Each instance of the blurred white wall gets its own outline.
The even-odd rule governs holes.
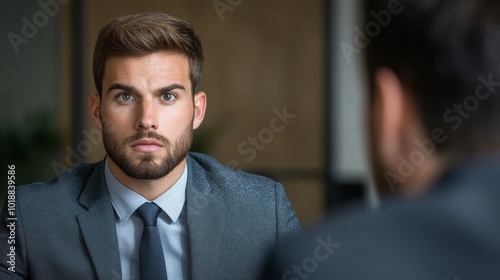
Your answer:
[[[333,127],[330,132],[333,144],[331,174],[336,181],[345,182],[363,183],[367,188],[367,198],[371,205],[376,205],[376,200],[369,173],[366,146],[368,137],[365,132],[366,104],[366,93],[367,87],[363,70],[363,51],[347,55],[341,48],[341,43],[354,45],[354,28],[362,25],[359,13],[359,0],[335,0],[331,6],[331,27],[332,36],[331,62],[333,74],[329,81],[332,92],[331,105],[333,112],[331,116],[331,123]]]

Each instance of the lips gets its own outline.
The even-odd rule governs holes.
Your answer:
[[[132,144],[132,149],[138,152],[142,152],[149,153],[158,151],[162,149],[163,145],[159,142],[153,139],[142,139],[138,141],[137,141]]]

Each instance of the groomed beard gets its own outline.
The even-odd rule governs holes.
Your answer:
[[[185,159],[191,147],[193,136],[192,122],[172,144],[167,138],[160,135],[153,131],[146,131],[140,132],[133,136],[127,138],[121,143],[118,142],[117,136],[103,126],[103,142],[108,155],[119,168],[128,176],[135,179],[144,180],[156,180],[164,177],[168,174]],[[126,152],[130,144],[144,138],[154,139],[162,144],[167,151],[167,156],[166,154],[161,163],[156,163],[152,154],[146,153],[141,156],[140,163],[136,164],[127,156]]]

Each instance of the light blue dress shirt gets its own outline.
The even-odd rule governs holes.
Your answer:
[[[187,182],[187,165],[181,176],[175,184],[166,192],[153,201],[163,210],[158,217],[157,226],[159,231],[166,263],[167,275],[169,280],[183,279],[189,279],[189,249],[187,231],[187,220],[185,206],[185,193]],[[105,172],[105,178],[107,186],[116,215],[116,226],[121,266],[122,280],[139,280],[139,249],[140,239],[143,228],[143,221],[133,212],[139,207],[148,200],[125,186],[117,180],[111,172],[108,165],[108,161],[106,159]]]

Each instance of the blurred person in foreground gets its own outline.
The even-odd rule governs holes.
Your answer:
[[[90,116],[94,126],[102,131],[107,157],[101,162],[76,166],[48,183],[37,183],[19,187],[16,191],[16,207],[13,213],[4,209],[0,225],[0,279],[172,279],[254,279],[269,247],[299,231],[298,221],[281,184],[263,177],[228,168],[207,155],[188,152],[191,146],[194,130],[203,122],[206,106],[206,94],[199,90],[203,56],[200,40],[188,23],[163,13],[147,13],[121,17],[112,21],[100,30],[94,52],[93,71],[97,92],[90,96]]]
[[[365,211],[361,205],[349,207],[344,213],[326,218],[322,223],[293,242],[279,247],[272,255],[262,279],[385,279],[437,279],[500,279],[500,98],[500,2],[476,0],[441,0],[399,1],[365,0],[364,13],[372,36],[376,30],[374,22],[378,22],[380,32],[372,38],[365,50],[370,85],[369,114],[372,165],[377,185],[382,191],[392,189],[399,195],[385,196],[378,211]]]

